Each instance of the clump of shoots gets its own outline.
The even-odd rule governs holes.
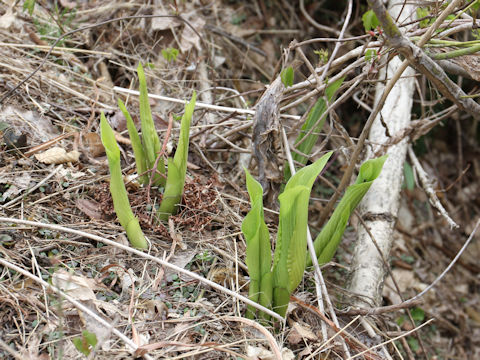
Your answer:
[[[272,268],[269,232],[264,220],[262,199],[263,193],[261,185],[246,171],[246,181],[251,203],[251,209],[242,223],[242,231],[245,237],[247,246],[246,261],[250,278],[249,298],[285,317],[290,297],[302,280],[306,266],[311,265],[311,260],[305,256],[307,248],[308,214],[308,205],[313,183],[326,164],[332,153],[330,152],[312,164],[303,168],[290,178],[282,194],[278,197],[280,205],[278,230]],[[361,167],[355,184],[349,187],[333,214],[313,244],[320,264],[328,262],[333,256],[340,242],[350,215],[366,193],[374,180],[378,177],[385,161],[386,156],[366,161]],[[246,317],[254,318],[256,310],[252,307],[247,307]],[[263,319],[269,319],[261,312],[258,316]]]
[[[118,100],[119,107],[126,119],[127,127],[131,141],[140,183],[148,186],[152,185],[164,190],[163,197],[158,213],[159,220],[166,221],[168,217],[177,211],[182,197],[185,183],[189,143],[190,126],[196,102],[196,93],[193,92],[192,99],[185,107],[185,111],[180,123],[180,136],[176,152],[173,158],[169,160],[166,166],[160,140],[155,128],[148,98],[148,92],[143,68],[140,63],[137,69],[139,79],[140,97],[139,96],[140,107],[141,137],[137,130],[130,114],[122,101]],[[134,247],[146,248],[147,244],[139,225],[138,219],[134,217],[127,195],[121,172],[119,149],[112,130],[102,112],[101,121],[102,141],[106,149],[111,175],[111,184],[110,188],[117,216],[129,239]]]
[[[247,244],[247,250],[246,261],[251,281],[249,293],[250,298],[266,307],[271,308],[283,317],[285,315],[290,295],[296,288],[302,279],[305,266],[306,237],[308,213],[308,202],[314,181],[332,154],[328,153],[314,163],[302,169],[290,178],[283,193],[279,196],[280,204],[279,226],[272,268],[269,234],[264,220],[263,209],[263,191],[261,185],[246,170],[247,186],[251,201],[251,209],[242,223],[242,228]],[[254,308],[250,306],[247,310],[247,317],[253,318],[255,314]],[[265,319],[267,318],[262,312],[261,317]]]

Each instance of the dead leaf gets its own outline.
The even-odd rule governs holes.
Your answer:
[[[84,143],[86,146],[89,155],[94,158],[102,155],[105,153],[105,149],[103,145],[99,134],[95,133],[88,133],[83,136]]]
[[[175,253],[175,255],[170,259],[170,263],[182,268],[185,268],[186,265],[191,262],[191,261],[196,254],[196,250],[186,250],[188,251],[183,251]],[[167,279],[167,281],[171,281],[171,278],[173,274],[177,274],[176,272],[167,268],[165,271],[165,275]],[[191,281],[192,279],[190,276],[182,274],[178,274],[180,278],[184,281]]]
[[[9,8],[4,15],[0,17],[0,28],[7,29],[9,29],[16,19],[16,17],[13,12],[13,8]]]
[[[471,320],[472,320],[478,325],[480,325],[480,312],[479,312],[472,307],[471,306],[467,306],[465,309],[466,312]]]
[[[412,271],[403,269],[393,269],[392,273],[396,281],[399,288],[402,293],[408,290],[414,290],[419,292],[425,289],[427,285],[421,282]],[[391,277],[388,277],[385,282],[385,284],[383,292],[383,296],[391,301],[392,304],[398,304],[402,302],[401,298],[398,294],[392,281]],[[430,294],[434,294],[433,290]]]
[[[279,169],[279,165],[283,162],[277,157],[281,152],[281,140],[279,124],[279,104],[285,87],[279,75],[270,85],[264,93],[256,105],[256,112],[254,118],[252,138],[254,154],[258,165],[258,180],[261,184],[267,197],[266,202],[267,206],[271,207],[275,205],[280,182],[284,179]]]
[[[201,50],[200,42],[200,38],[194,30],[189,26],[185,25],[181,35],[180,44],[180,49],[182,52],[186,52],[190,50],[194,45],[197,50]],[[190,21],[190,24],[195,28],[198,33],[201,33],[205,24],[205,20],[201,17],[197,17]]]
[[[102,350],[109,349],[110,345],[108,340],[111,338],[112,334],[111,330],[102,323],[100,322],[88,312],[83,312],[79,310],[78,313],[81,320],[85,326],[86,330],[96,335],[97,341]],[[87,306],[90,312],[107,321],[115,323],[119,321],[119,310],[114,306],[113,312],[107,312],[108,316],[105,316],[104,307],[99,305],[100,302],[103,306],[105,303],[98,300],[93,301],[84,301],[82,305]]]
[[[288,340],[290,344],[298,344],[306,339],[311,341],[318,340],[317,336],[314,332],[302,325],[297,322],[294,322],[291,330],[288,336]]]
[[[80,198],[76,200],[76,207],[85,214],[92,219],[96,220],[100,220],[103,219],[103,214],[100,208],[100,204],[96,202],[97,201]]]
[[[156,17],[158,18],[153,18],[151,22],[151,30],[155,31],[159,31],[171,29],[179,26],[183,23],[174,17]],[[158,9],[158,8],[154,11],[153,15],[159,15],[163,16],[168,15],[173,15],[164,9]],[[161,6],[161,1],[160,2],[157,6]]]
[[[256,347],[248,345],[247,348],[247,356],[251,358],[265,360],[277,360],[276,356],[271,351],[266,349],[262,347]],[[283,348],[281,351],[282,356],[282,360],[291,360],[295,359],[295,356],[291,350],[287,348]]]
[[[73,275],[69,273],[64,270],[58,270],[53,274],[52,279],[52,284],[66,293],[72,297],[77,300],[96,300],[96,297],[92,289],[95,288],[95,281],[82,276]]]
[[[72,180],[73,179],[77,180],[78,179],[86,176],[86,174],[85,173],[80,171],[76,171],[70,168],[66,168],[61,165],[61,166],[58,167],[57,176],[58,179]]]
[[[168,314],[168,308],[165,304],[165,303],[159,300],[148,300],[145,304],[146,310],[147,308],[146,315],[147,316],[145,316],[147,320],[158,320],[156,319],[164,320],[167,318]]]
[[[54,147],[44,152],[34,155],[37,160],[43,163],[48,164],[60,164],[70,162],[78,162],[79,160],[80,153],[74,150],[67,153],[65,149],[58,147]]]
[[[110,318],[113,320],[114,316],[119,316],[124,320],[128,319],[128,310],[126,310],[124,305],[118,302],[113,301],[107,302],[99,300],[98,300],[93,301],[93,302],[98,310],[105,314]]]
[[[27,343],[27,347],[22,349],[20,349],[21,358],[25,360],[39,360],[45,357],[40,355],[39,354],[40,343],[41,337],[37,334],[31,334],[34,336],[29,337],[29,341]]]
[[[30,173],[24,172],[20,174],[15,174],[12,176],[2,175],[2,178],[0,180],[0,184],[10,184],[10,186],[2,195],[3,199],[12,198],[20,193],[25,190],[28,189],[32,180]]]
[[[467,55],[452,59],[452,61],[463,68],[472,78],[473,79],[477,81],[480,81],[480,56],[479,56],[475,54],[473,55]]]
[[[78,5],[76,1],[60,0],[60,4],[63,5],[61,6],[70,10],[75,9],[76,6]]]
[[[33,111],[25,111],[19,108],[12,106],[8,106],[0,111],[0,118],[7,123],[12,129],[16,133],[26,134],[30,144],[43,143],[51,140],[59,135],[58,129],[52,123],[50,117],[41,115]]]
[[[119,133],[115,131],[115,138],[117,142],[118,143],[120,144],[131,145],[131,141],[130,139],[123,136]]]

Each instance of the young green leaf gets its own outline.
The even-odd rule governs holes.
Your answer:
[[[288,182],[283,193],[279,196],[280,206],[280,214],[277,240],[274,257],[273,272],[273,309],[282,316],[285,316],[290,294],[294,291],[301,281],[305,268],[305,254],[307,243],[308,205],[311,189],[316,178],[326,164],[332,153],[330,152],[312,164],[298,171]]]
[[[161,53],[164,58],[167,62],[174,61],[176,61],[177,57],[179,53],[179,50],[175,48],[169,47],[170,48],[163,49],[162,48]]]
[[[414,190],[415,186],[415,179],[413,169],[410,164],[406,161],[404,163],[404,183],[407,189],[411,191]]]
[[[34,9],[36,1],[37,0],[25,0],[23,5],[23,9],[24,11],[27,10],[30,16],[33,14]]]
[[[273,290],[271,267],[271,249],[269,236],[269,232],[264,220],[263,197],[263,190],[261,185],[251,175],[245,168],[247,189],[250,197],[251,209],[242,222],[242,231],[246,240],[246,262],[250,278],[249,293],[249,298],[253,301],[257,302],[266,307],[271,309],[272,297],[272,288]],[[247,306],[246,318],[253,319],[256,312],[255,308],[251,306]],[[267,315],[262,313],[261,318],[268,319]]]
[[[146,173],[147,169],[146,165],[146,161],[141,140],[139,135],[134,124],[133,120],[121,99],[118,99],[118,104],[120,109],[125,116],[126,120],[127,127],[132,145],[133,150],[138,174],[144,174],[139,177],[139,182],[142,184],[148,184],[148,176]]]
[[[329,220],[315,240],[314,245],[319,264],[325,264],[331,260],[340,242],[348,221],[349,217],[369,189],[373,182],[379,175],[387,156],[383,156],[378,158],[369,160],[362,164],[355,184],[348,187],[344,195]],[[307,253],[307,266],[311,266],[312,263],[309,255]]]
[[[309,113],[305,122],[302,126],[301,130],[295,142],[295,146],[297,150],[304,154],[309,155],[311,152],[318,139],[325,122],[327,115],[325,112],[327,108],[325,100],[320,97]],[[336,92],[343,82],[344,78],[341,78],[331,84],[326,88],[325,93],[329,103],[333,100]],[[293,160],[302,164],[306,164],[309,158],[296,152],[292,152],[292,156]],[[289,180],[291,175],[289,166],[285,163],[284,177],[286,182]],[[305,135],[308,138],[304,139]],[[310,130],[314,127],[313,131]]]
[[[294,77],[294,72],[292,66],[289,66],[281,72],[281,80],[285,87],[288,87],[293,85]]]
[[[161,220],[167,220],[170,215],[176,212],[182,196],[185,182],[189,143],[189,139],[190,125],[196,101],[196,92],[193,92],[192,99],[185,107],[185,111],[181,121],[179,142],[173,160],[170,159],[168,163],[168,174],[163,198],[159,210],[159,216]]]
[[[363,14],[362,19],[365,31],[365,32],[369,32],[370,30],[375,29],[379,26],[379,22],[377,17],[373,10],[369,10]]]
[[[75,347],[86,356],[89,356],[91,352],[95,347],[97,343],[97,338],[95,334],[90,332],[86,330],[83,330],[81,336],[72,339],[72,341]]]
[[[133,215],[125,186],[123,181],[120,162],[120,152],[114,134],[102,111],[101,116],[101,139],[106,151],[110,172],[110,190],[112,197],[116,214],[120,223],[125,230],[129,240],[134,247],[146,249],[148,245],[139,224],[138,219]]]
[[[157,157],[160,153],[161,149],[159,138],[154,125],[149,102],[145,74],[142,66],[140,62],[137,68],[137,72],[139,79],[140,97],[139,95],[140,107],[140,115],[144,153],[146,160],[147,169],[153,169]],[[151,174],[154,178],[153,183],[156,186],[165,186],[165,177],[159,174],[165,175],[165,165],[162,157],[158,163],[157,170],[159,173]]]
[[[367,63],[371,63],[376,59],[377,55],[377,50],[375,49],[367,49],[365,53],[365,60]]]

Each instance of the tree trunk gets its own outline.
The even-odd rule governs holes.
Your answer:
[[[379,176],[373,183],[370,189],[359,206],[360,215],[374,238],[374,242],[361,223],[359,225],[355,250],[353,255],[352,270],[349,289],[354,295],[352,305],[362,307],[375,307],[381,304],[383,286],[386,270],[382,256],[387,259],[392,246],[392,235],[398,212],[401,187],[403,182],[403,168],[409,139],[405,138],[397,144],[389,147],[387,151],[388,157]],[[391,135],[398,133],[409,125],[411,115],[412,99],[414,92],[414,70],[410,67],[405,70],[402,77],[395,85],[386,100],[383,108],[370,130],[369,139],[373,145],[368,148],[367,159],[372,157],[379,148],[378,144],[382,144],[388,141]],[[379,74],[379,80],[390,79],[402,62],[396,57],[389,62],[387,69],[382,69]],[[395,20],[402,5],[395,5],[395,1],[389,1],[390,13]],[[380,98],[385,88],[385,81],[378,83],[376,90],[376,104]],[[410,14],[415,13],[415,8],[411,6],[405,6],[400,21]],[[382,254],[376,249],[375,240]],[[382,120],[388,129],[383,125]]]

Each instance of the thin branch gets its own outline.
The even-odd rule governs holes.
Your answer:
[[[431,204],[438,210],[442,217],[444,217],[448,223],[451,229],[460,227],[449,215],[441,203],[436,194],[431,182],[428,177],[427,174],[421,165],[412,148],[412,146],[408,146],[408,152],[409,156],[422,184],[423,188],[427,194],[429,198]]]
[[[442,68],[432,59],[422,51],[421,47],[425,45],[437,28],[441,25],[444,20],[462,0],[453,0],[440,15],[432,26],[431,26],[416,45],[403,35],[380,0],[368,0],[370,6],[375,13],[383,29],[388,44],[405,57],[409,64],[411,66],[424,75],[431,81],[444,96],[459,106],[459,108],[469,113],[475,118],[480,118],[480,105],[470,98],[465,98],[466,94],[457,84],[450,79]]]

